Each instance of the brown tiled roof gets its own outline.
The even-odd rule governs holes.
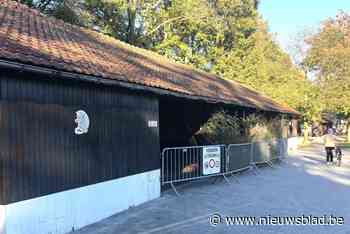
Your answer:
[[[10,0],[0,0],[0,59],[34,65],[66,72],[88,75],[160,89],[188,96],[193,96],[206,100],[229,103],[264,110],[295,114],[299,114],[295,110],[280,104],[236,82],[222,79],[214,75],[197,70],[189,66],[173,62],[166,58],[148,50],[138,48],[97,32],[65,23],[61,21],[44,15],[26,6]]]

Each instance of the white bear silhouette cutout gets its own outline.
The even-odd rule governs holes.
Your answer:
[[[77,112],[76,110],[76,115],[75,124],[76,122],[78,126],[75,129],[75,134],[79,135],[86,134],[88,131],[90,123],[89,117],[86,112],[82,110],[78,110]]]

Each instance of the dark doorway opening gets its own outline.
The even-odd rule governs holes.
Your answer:
[[[199,145],[206,145],[205,139],[201,139],[201,136],[197,134],[200,129],[209,119],[215,112],[223,110],[228,113],[243,118],[253,113],[264,116],[271,121],[275,117],[279,115],[279,113],[273,112],[262,112],[252,108],[235,105],[230,105],[222,103],[210,103],[202,101],[192,100],[167,96],[162,96],[159,100],[159,124],[160,146],[161,150],[167,147],[177,147]]]
[[[184,99],[169,97],[161,97],[159,103],[160,139],[160,143],[161,149],[167,147],[171,147],[186,146],[191,145],[191,139],[204,123],[209,119],[212,114],[218,107],[215,105],[204,102],[198,101],[193,101]]]

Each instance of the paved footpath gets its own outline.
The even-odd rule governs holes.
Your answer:
[[[303,149],[289,156],[286,163],[276,165],[275,169],[267,167],[261,168],[258,176],[248,171],[243,173],[238,176],[240,183],[231,178],[231,184],[220,182],[213,184],[209,181],[198,182],[189,184],[180,188],[181,197],[177,197],[172,192],[167,193],[160,198],[111,217],[77,231],[73,234],[100,234],[141,233],[145,234],[156,233],[162,234],[171,233],[184,233],[188,234],[207,233],[239,233],[247,234],[251,233],[320,234],[331,234],[339,233],[350,234],[350,152],[345,152],[343,164],[341,168],[325,165],[325,157],[321,147],[316,146]],[[315,216],[331,215],[344,218],[345,224],[339,225],[226,225],[224,220],[214,228],[209,222],[209,217],[213,214],[219,214],[223,216],[245,216],[260,217],[267,216],[272,218],[279,216],[283,217],[309,215]]]

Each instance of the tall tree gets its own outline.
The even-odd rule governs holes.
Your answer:
[[[151,47],[158,52],[178,61],[194,65],[196,67],[209,71],[213,69],[219,58],[229,51],[237,47],[240,40],[247,38],[253,33],[256,27],[256,18],[257,14],[256,7],[256,1],[248,0],[190,0],[188,1],[174,0],[170,3],[159,8],[158,17],[149,17],[149,21],[148,30],[146,34],[151,42]]]
[[[300,110],[304,109],[306,104],[307,94],[312,87],[312,83],[306,79],[305,74],[293,64],[288,54],[281,50],[279,46],[274,41],[268,30],[266,23],[259,19],[257,30],[252,36],[245,40],[241,40],[235,50],[232,50],[220,59],[215,69],[217,73],[226,78],[240,81],[245,84],[268,95],[281,102]]]
[[[310,48],[306,57],[304,60],[304,64],[308,67],[309,70],[315,72],[317,83],[320,89],[320,94],[323,101],[325,111],[335,112],[344,116],[350,119],[350,36],[350,15],[341,11],[335,19],[330,19],[324,22],[319,32],[306,38],[306,42],[309,44]],[[350,141],[350,124],[349,122],[348,135]]]
[[[80,25],[85,25],[87,21],[87,15],[84,9],[84,0],[17,0],[20,2],[28,5],[29,6],[37,9],[44,13],[73,24]]]
[[[144,28],[145,20],[143,16],[144,11],[149,11],[151,6],[157,2],[153,0],[85,0],[85,5],[92,19],[90,23],[96,28],[107,34],[108,34],[126,42],[134,45],[143,46],[144,43],[140,39],[144,32],[145,26]]]

